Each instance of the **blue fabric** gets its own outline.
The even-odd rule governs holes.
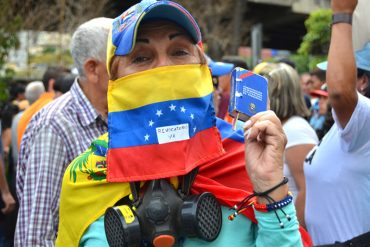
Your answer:
[[[191,138],[201,131],[211,128],[215,125],[214,114],[214,110],[211,104],[212,100],[212,94],[210,94],[200,98],[195,98],[175,100],[159,102],[130,110],[111,112],[108,113],[108,120],[110,143],[110,148],[116,148],[129,147],[143,145],[158,144],[158,138],[153,138],[145,139],[144,135],[157,136],[156,131],[157,131],[156,127],[171,126],[181,124],[188,124],[190,138]],[[176,111],[170,108],[178,106]],[[139,126],[134,128],[133,126]]]
[[[310,124],[313,128],[315,130],[319,130],[323,129],[324,123],[325,123],[325,119],[326,119],[324,115],[313,115],[310,119]]]
[[[279,222],[274,212],[263,213],[255,211],[256,217],[259,223],[258,225],[252,223],[250,220],[243,216],[239,216],[232,221],[228,221],[228,216],[232,211],[225,207],[222,207],[223,220],[221,233],[216,240],[212,242],[208,242],[195,238],[187,238],[184,243],[184,247],[208,246],[217,247],[233,246],[232,247],[246,246],[269,247],[273,246],[286,247],[298,247],[302,246],[301,236],[298,230],[299,225],[296,216],[294,205],[291,203],[283,208],[284,212],[292,217],[291,218],[290,222],[281,211],[277,211],[278,214],[281,220],[284,224],[284,229],[280,228]],[[104,231],[104,216],[102,216],[89,227],[81,239],[79,246],[90,247],[100,246],[101,247],[109,246]]]
[[[143,0],[139,3],[131,7],[119,16],[113,20],[112,29],[112,39],[113,45],[117,48],[114,55],[126,55],[130,53],[134,47],[137,28],[140,25],[141,21],[152,19],[163,19],[175,22],[176,23],[187,31],[196,43],[201,42],[201,34],[197,23],[187,10],[178,4],[170,1]]]
[[[231,139],[238,142],[243,143],[244,143],[244,136],[243,132],[242,127],[238,127],[236,131],[233,130],[231,124],[219,118],[216,118],[216,125],[218,129],[220,132],[222,140],[227,139]],[[243,122],[239,121],[241,125],[242,126],[243,124]]]
[[[356,64],[357,68],[362,69],[368,71],[370,71],[370,42],[369,42],[364,45],[363,49],[359,50],[355,52],[355,56]],[[327,70],[328,63],[329,62],[325,61],[318,64],[317,65],[318,68],[322,70]]]

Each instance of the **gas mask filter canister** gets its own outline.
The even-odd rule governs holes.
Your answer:
[[[138,199],[136,203],[116,206],[108,208],[105,213],[105,217],[104,221],[106,234],[108,242],[111,247],[132,247],[141,246],[170,247],[183,240],[187,237],[197,237],[206,241],[212,241],[216,239],[221,229],[222,223],[222,215],[220,205],[212,193],[206,192],[199,195],[185,195],[180,191],[176,191],[168,181],[164,179],[149,181],[143,196]]]

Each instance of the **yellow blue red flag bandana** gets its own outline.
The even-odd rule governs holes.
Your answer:
[[[210,71],[207,65],[193,64],[161,67],[127,76],[114,81],[109,81],[108,94],[108,123],[109,143],[107,159],[107,181],[114,182],[141,181],[183,175],[200,165],[223,154],[223,150],[220,135],[216,127],[216,120],[212,100],[213,89]]]

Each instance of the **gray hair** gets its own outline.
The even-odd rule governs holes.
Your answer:
[[[27,84],[27,85],[25,89],[25,97],[28,101],[30,105],[34,103],[40,96],[41,94],[45,92],[45,88],[42,81],[34,81]]]
[[[296,70],[290,66],[281,62],[276,64],[269,64],[264,67],[260,72],[260,74],[268,79],[268,87],[270,102],[270,107],[282,121],[294,116],[308,117],[310,113],[305,103],[303,94],[301,89],[299,76]]]
[[[91,58],[96,59],[100,61],[105,61],[106,57],[106,53],[108,36],[110,28],[112,24],[113,19],[102,17],[98,17],[90,20],[80,25],[74,33],[72,37],[71,46],[71,52],[74,62],[79,74],[79,76],[83,77],[85,76],[84,69],[84,64],[87,59]]]

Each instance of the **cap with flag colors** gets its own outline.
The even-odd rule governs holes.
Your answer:
[[[123,56],[129,54],[133,49],[135,45],[135,41],[138,28],[143,21],[156,20],[167,20],[175,23],[187,31],[190,36],[196,44],[201,43],[201,32],[195,20],[187,10],[177,3],[169,1],[145,0],[131,7],[119,16],[115,18],[113,22],[108,44],[107,55],[107,67],[109,73],[110,66],[110,62],[113,56],[118,55]]]

